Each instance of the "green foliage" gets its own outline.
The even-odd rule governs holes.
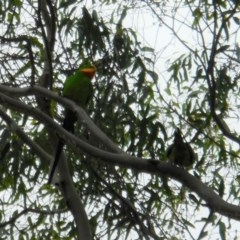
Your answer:
[[[134,156],[167,161],[165,150],[172,142],[172,135],[176,127],[181,128],[184,137],[198,154],[198,160],[190,173],[208,185],[220,196],[232,203],[239,204],[239,149],[239,141],[228,135],[239,136],[236,125],[239,121],[239,50],[235,38],[238,27],[237,4],[232,1],[182,1],[177,8],[164,1],[157,3],[142,0],[138,3],[111,1],[87,1],[43,1],[47,7],[47,11],[54,11],[46,25],[37,1],[0,1],[0,42],[0,70],[1,84],[11,87],[18,88],[40,85],[61,93],[63,83],[67,76],[76,69],[83,58],[89,58],[94,62],[98,69],[94,84],[95,93],[87,111],[97,126],[123,150]],[[109,166],[89,156],[79,156],[68,145],[66,153],[75,185],[86,207],[95,239],[117,239],[119,235],[124,239],[146,239],[151,237],[155,239],[194,239],[196,230],[202,238],[215,230],[221,239],[228,239],[231,233],[226,221],[219,215],[215,214],[209,219],[203,210],[206,205],[197,194],[188,192],[185,186],[167,177],[140,173],[128,168]],[[47,160],[39,157],[15,131],[11,130],[1,118],[0,127],[0,183],[1,204],[0,219],[0,232],[2,238],[16,237],[23,239],[69,239],[76,239],[76,230],[71,214],[66,211],[67,205],[57,190],[43,184],[47,182],[49,166]],[[129,16],[140,9],[150,10],[156,24],[171,30],[175,41],[179,41],[185,48],[170,54],[167,58],[162,58],[156,48],[140,41],[142,35],[133,27],[129,27]],[[54,148],[49,141],[49,129],[28,113],[12,107],[1,100],[1,104],[7,108],[6,112],[17,124],[31,140],[43,148],[46,153],[52,154]],[[51,104],[49,99],[30,96],[26,94],[19,99],[25,104],[35,108],[44,108],[44,113],[54,116],[60,122],[61,110],[57,103]],[[81,125],[76,132],[77,137],[105,150],[105,144],[97,142],[94,136]],[[56,28],[53,44],[49,47],[49,33],[47,29],[55,24]],[[181,27],[190,31],[194,39],[190,40],[180,33]],[[170,40],[167,47],[162,46],[162,38],[158,43],[162,52],[172,46]],[[180,18],[182,9],[188,9],[188,18]],[[42,78],[42,74],[47,71],[47,77]]]

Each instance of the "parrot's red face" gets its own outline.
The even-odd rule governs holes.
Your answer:
[[[96,68],[95,66],[91,66],[89,67],[88,67],[80,69],[80,71],[90,78],[92,79],[93,78],[95,74],[97,69]]]

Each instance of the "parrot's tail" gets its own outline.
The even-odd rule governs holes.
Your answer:
[[[74,133],[74,124],[77,120],[77,116],[76,113],[68,109],[67,108],[65,115],[65,117],[63,123],[63,128],[68,131],[72,133]]]
[[[51,184],[54,174],[60,158],[60,154],[61,155],[64,144],[62,140],[60,138],[57,146],[55,157],[54,160],[50,173],[48,181],[48,184]]]
[[[63,128],[68,131],[72,133],[74,133],[74,124],[77,120],[77,116],[76,113],[68,109],[67,108],[65,115],[65,117],[63,123]],[[59,162],[60,156],[62,152],[64,144],[64,142],[60,137],[56,150],[56,152],[54,160],[50,173],[49,177],[48,184],[51,184],[52,180],[53,177],[57,166]]]

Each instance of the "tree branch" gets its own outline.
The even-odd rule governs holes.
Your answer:
[[[50,162],[52,160],[52,156],[45,151],[37,144],[28,137],[21,128],[17,125],[15,121],[14,121],[7,115],[5,111],[3,111],[0,107],[0,115],[3,120],[7,123],[11,131],[17,134],[35,153],[37,153],[40,158],[45,159]]]
[[[25,209],[20,212],[16,214],[14,214],[14,216],[7,221],[0,223],[0,228],[2,228],[6,226],[7,225],[15,223],[19,217],[20,218],[23,214],[24,215],[30,212],[30,213],[34,213],[48,215],[52,215],[58,213],[62,213],[68,211],[65,209],[63,209],[51,211],[47,211],[36,209],[31,208],[27,208]]]
[[[100,161],[108,164],[121,166],[126,168],[130,168],[142,172],[153,174],[160,176],[164,175],[172,178],[180,182],[191,190],[197,193],[202,199],[206,201],[206,204],[210,209],[223,215],[240,221],[240,207],[235,205],[230,204],[225,201],[210,188],[203,183],[197,178],[193,176],[183,169],[172,165],[172,164],[158,160],[146,159],[135,157],[123,152],[108,152],[88,144],[69,132],[65,130],[57,124],[48,116],[40,111],[22,103],[5,95],[0,92],[0,102],[4,103],[13,107],[17,107],[19,111],[25,112],[35,117],[46,124],[53,129],[68,143],[75,149],[82,152],[83,151],[89,155],[95,157]],[[52,97],[55,99],[59,98],[59,102],[64,103],[78,114],[78,116],[85,120],[87,115],[85,111],[67,99],[62,99],[58,96],[52,93]],[[40,88],[33,88],[39,93],[44,89]],[[51,95],[49,91],[44,91],[47,95]],[[93,129],[98,129],[96,125]],[[92,128],[91,132],[95,132]],[[94,124],[93,122],[89,125]]]
[[[66,159],[62,157],[58,167],[62,181],[60,183],[60,189],[65,200],[71,212],[74,217],[77,229],[78,239],[81,240],[92,240],[90,228],[87,216],[81,199],[73,184],[72,180],[70,176]],[[39,110],[24,104],[20,101],[0,93],[0,102],[12,107],[13,108],[17,108],[19,112],[24,112],[34,117],[47,125],[49,129],[63,129],[52,120],[53,119]]]
[[[214,32],[211,50],[208,62],[208,64],[206,72],[206,78],[209,90],[209,103],[211,114],[213,118],[217,125],[224,135],[233,141],[239,144],[240,144],[240,139],[228,130],[220,119],[216,112],[216,83],[214,74],[215,60],[217,53],[218,55],[217,49],[220,44],[220,39],[222,32],[224,29],[224,27],[227,23],[233,16],[236,12],[237,7],[235,6],[227,17],[223,16],[222,17],[222,22],[219,28],[218,32],[216,32],[217,28],[217,20],[218,15],[214,14]],[[216,8],[216,4],[215,3],[214,8]],[[215,13],[217,12],[216,10]]]
[[[104,143],[107,148],[112,151],[118,153],[123,153],[123,151],[115,144],[111,141],[105,133],[100,130],[88,116],[87,113],[72,101],[66,98],[64,98],[53,92],[46,89],[42,87],[37,86],[22,88],[13,88],[2,85],[0,85],[0,89],[1,93],[5,93],[10,96],[14,96],[18,97],[30,95],[34,95],[43,96],[46,98],[52,99],[60,103],[66,107],[76,112],[79,119],[83,121],[88,128],[101,143]],[[23,110],[27,110],[27,113],[35,117],[41,121],[46,121],[44,122],[53,121],[50,117],[37,110],[22,104]],[[9,107],[21,108],[18,102],[12,98],[12,100],[9,99]],[[56,130],[57,125],[55,125],[54,130]],[[17,105],[14,105],[14,101],[15,103]]]

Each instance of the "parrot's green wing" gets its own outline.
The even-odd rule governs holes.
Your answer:
[[[94,76],[96,72],[96,68],[88,62],[83,63],[75,73],[66,79],[63,90],[63,96],[68,98],[74,101],[80,106],[84,108],[86,107],[93,94],[93,88],[91,80]],[[63,123],[63,128],[70,132],[74,133],[74,124],[77,120],[76,113],[70,110],[71,109],[66,109],[65,113],[65,117]],[[61,154],[64,144],[64,143],[60,138],[57,147],[55,157],[51,170],[49,177],[48,183],[50,184],[51,182]]]
[[[67,79],[64,85],[63,92],[63,96],[68,98],[72,100],[84,108],[85,108],[92,95],[93,91],[91,80],[95,74],[96,70],[94,67],[84,67],[86,68],[81,68],[75,72],[75,74],[67,78]]]

